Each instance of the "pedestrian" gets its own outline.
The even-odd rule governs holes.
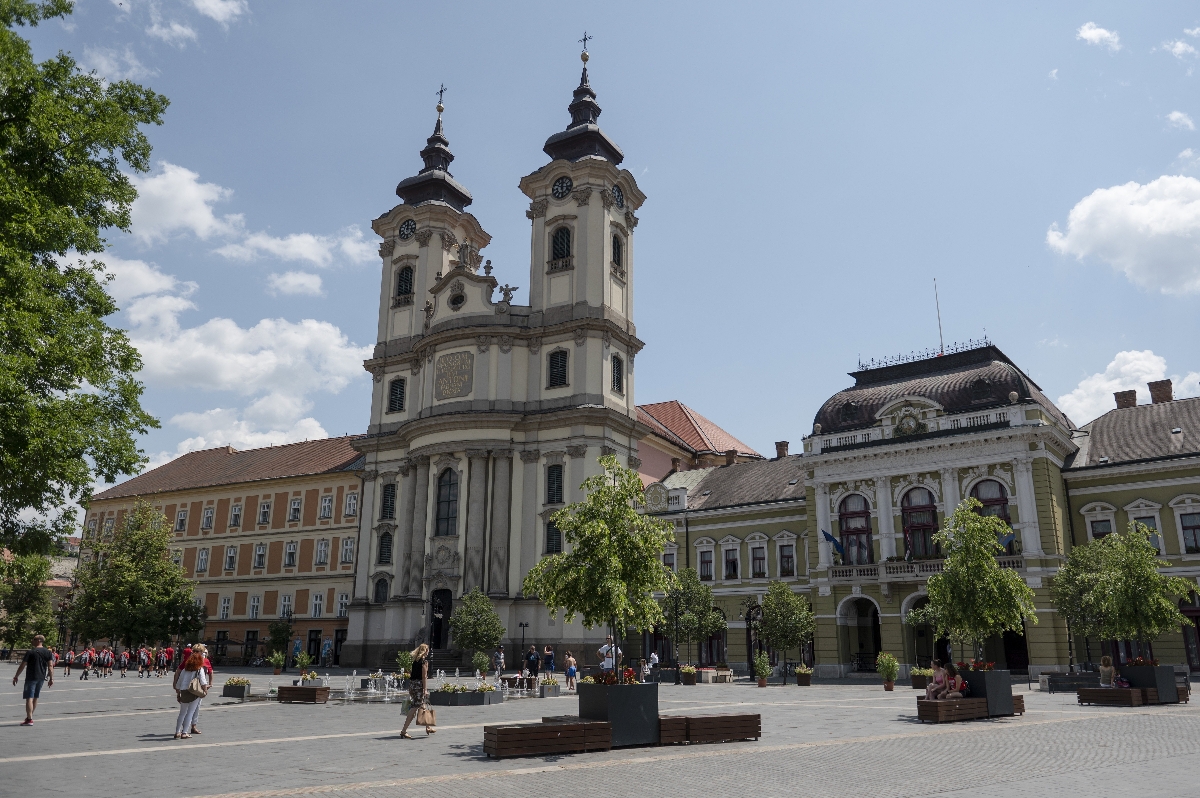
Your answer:
[[[28,651],[12,679],[15,687],[23,670],[26,675],[23,696],[25,703],[26,719],[19,725],[30,726],[34,723],[33,717],[43,684],[53,687],[52,654],[44,645],[45,639],[41,634],[33,636],[34,647]]]
[[[122,650],[118,658],[118,662],[120,671],[121,678],[126,678],[129,664],[129,653],[128,648]]]
[[[498,644],[493,655],[493,666],[498,678],[503,675],[505,664],[505,654],[502,646]]]
[[[552,646],[546,645],[544,649],[543,658],[543,670],[552,676],[555,671],[555,654]]]
[[[75,660],[75,654],[73,649],[68,649],[63,659],[64,673],[64,677],[69,677],[71,674],[71,670]]]
[[[414,719],[425,725],[427,736],[435,732],[436,717],[428,704],[428,658],[430,647],[422,642],[412,653],[413,660],[409,676],[409,689],[411,704],[401,731],[401,738],[406,739],[415,739],[406,731]]]
[[[174,739],[190,739],[189,729],[194,729],[195,715],[199,708],[199,702],[207,693],[211,681],[204,667],[204,656],[202,647],[193,648],[191,655],[183,664],[175,678],[174,685],[180,706]]]
[[[192,645],[189,649],[185,649],[180,669],[182,671],[185,667],[182,663],[191,661],[192,655],[199,653],[202,659],[202,667],[207,678],[208,684],[212,684],[214,670],[212,664],[207,655],[207,647],[200,642]],[[189,731],[191,735],[199,735],[203,733],[197,727],[198,719],[198,713],[204,697],[199,697],[196,702],[196,706],[191,714],[191,725]]]
[[[137,653],[138,659],[138,672],[139,678],[149,678],[149,653],[144,643],[139,648]]]
[[[656,651],[652,651],[650,655],[649,663],[651,668],[654,669],[658,668],[660,660],[658,655]]]
[[[616,666],[616,661],[619,660],[623,652],[620,648],[614,645],[612,635],[606,636],[606,643],[597,652],[601,660],[601,666],[602,670],[614,670]]]
[[[81,670],[80,680],[87,680],[90,666],[90,654],[88,648],[84,648],[79,657],[78,660]]]
[[[644,683],[650,683],[651,668],[647,660],[643,658],[640,660],[641,680]]]
[[[565,659],[566,677],[566,684],[568,691],[575,688],[577,672],[577,663],[571,652],[567,650]]]
[[[531,645],[525,657],[525,666],[527,674],[531,679],[536,679],[539,671],[540,659],[535,645]]]

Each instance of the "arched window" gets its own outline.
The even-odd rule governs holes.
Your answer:
[[[403,412],[405,408],[406,386],[406,380],[403,378],[397,378],[390,381],[389,388],[387,413]]]
[[[557,261],[568,259],[571,257],[571,230],[564,226],[555,230],[552,237],[552,260]]]
[[[451,468],[446,468],[437,479],[437,505],[435,535],[440,536],[457,535],[458,488],[458,480],[457,473]]]
[[[980,501],[983,506],[978,511],[981,515],[998,517],[1007,525],[1011,527],[1008,506],[1008,496],[1005,487],[996,480],[987,479],[979,482],[971,489],[970,496]],[[1013,556],[1017,553],[1017,542],[1015,538],[1006,545],[1006,553]]]
[[[546,467],[546,504],[559,504],[563,503],[563,466],[560,464],[553,464]]]
[[[405,266],[398,271],[396,277],[396,296],[401,297],[413,294],[413,269],[409,266]]]
[[[918,487],[907,491],[902,500],[902,521],[906,547],[915,559],[934,558],[940,556],[940,549],[932,539],[937,530],[937,514],[932,493],[927,489]]]
[[[873,562],[871,539],[870,510],[865,498],[859,494],[850,494],[839,504],[839,520],[840,540],[844,549],[844,565],[864,565]]]
[[[378,555],[378,564],[391,565],[392,561],[393,536],[390,532],[386,531],[379,536]]]
[[[623,243],[619,235],[614,234],[612,238],[612,261],[614,265],[618,267],[618,271],[623,270],[624,266],[623,257]]]
[[[623,360],[618,356],[614,355],[611,359],[612,383],[612,390],[620,394],[624,394],[624,387]]]
[[[374,591],[374,602],[378,604],[387,602],[389,589],[387,578],[380,578],[375,582]]]
[[[548,375],[547,388],[564,387],[568,385],[568,353],[564,350],[557,350],[548,354]]]

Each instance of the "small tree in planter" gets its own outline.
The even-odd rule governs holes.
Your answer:
[[[813,669],[801,662],[793,671],[796,677],[797,686],[811,686],[811,681]]]
[[[899,663],[895,656],[886,652],[882,652],[878,654],[876,662],[876,669],[883,681],[885,691],[893,691],[895,681],[899,673]]]
[[[285,662],[285,656],[283,652],[277,650],[272,652],[268,655],[267,660],[273,667],[273,671],[275,675],[280,674]]]
[[[727,622],[723,614],[714,609],[712,588],[700,581],[696,569],[686,568],[677,574],[676,587],[668,592],[663,603],[664,615],[663,629],[674,637],[676,648],[682,643],[688,646],[688,661],[692,660],[691,644],[703,641],[727,628]]]
[[[643,485],[637,473],[620,466],[615,456],[607,455],[598,460],[605,472],[587,478],[582,485],[586,498],[555,513],[551,518],[565,538],[564,552],[544,558],[529,571],[522,585],[525,596],[537,596],[555,615],[561,607],[568,622],[579,614],[586,629],[607,625],[617,647],[620,631],[631,628],[644,631],[662,627],[663,610],[652,594],[669,592],[676,587],[675,575],[661,563],[661,553],[672,537],[669,523],[637,512],[634,507],[645,502]],[[615,671],[609,674],[616,686],[580,684],[580,716],[611,721],[614,746],[658,742],[657,684],[629,686],[620,667],[620,656],[614,656]],[[624,702],[630,705],[630,712],[616,711],[616,705]]]
[[[792,591],[789,585],[779,580],[769,584],[767,592],[762,601],[761,632],[773,649],[784,652],[784,674],[789,673],[787,651],[794,648],[800,648],[813,638],[816,626],[814,613],[806,600]]]
[[[506,631],[500,617],[487,597],[478,586],[461,597],[454,610],[449,621],[453,642],[461,649],[473,651],[472,666],[486,676],[487,669],[490,661],[488,653],[500,643]]]
[[[769,657],[765,652],[761,652],[754,657],[753,664],[753,668],[759,687],[767,687],[767,679],[770,675],[772,669],[770,663]]]
[[[276,667],[282,669],[286,667],[287,653],[293,634],[293,627],[290,615],[279,619],[268,624],[268,647],[270,651],[281,655],[282,661]],[[268,657],[268,661],[274,664],[274,660]]]

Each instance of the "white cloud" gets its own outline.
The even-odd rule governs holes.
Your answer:
[[[1200,37],[1200,27],[1189,29],[1184,29],[1184,33],[1190,36],[1195,37]]]
[[[192,0],[192,4],[196,10],[224,26],[235,20],[249,10],[246,0]]]
[[[1167,115],[1167,120],[1170,125],[1178,129],[1185,129],[1191,131],[1195,131],[1195,124],[1189,115],[1180,111],[1173,111]]]
[[[1164,379],[1167,375],[1167,364],[1165,359],[1149,350],[1137,351],[1119,351],[1103,372],[1094,374],[1083,379],[1073,391],[1058,398],[1057,405],[1077,424],[1082,425],[1115,408],[1114,392],[1136,389],[1139,403],[1149,402],[1148,382]],[[1191,372],[1185,375],[1171,375],[1176,399],[1200,395],[1200,372]]]
[[[188,41],[196,41],[198,37],[196,31],[190,27],[178,22],[172,22],[165,24],[157,20],[145,30],[147,34],[175,46],[184,47]]]
[[[126,47],[123,52],[110,48],[101,48],[85,46],[81,62],[87,71],[94,72],[100,77],[108,81],[135,80],[154,74],[140,62],[130,47]]]
[[[1135,284],[1167,294],[1200,293],[1200,180],[1186,176],[1162,176],[1144,185],[1133,182],[1097,190],[1077,203],[1069,212],[1066,232],[1060,231],[1056,223],[1047,232],[1047,243],[1055,251],[1078,258],[1095,257],[1120,270]]]
[[[1121,46],[1118,33],[1104,29],[1089,21],[1079,28],[1077,32],[1077,38],[1093,45],[1106,46],[1113,52],[1120,50]]]
[[[1200,154],[1191,148],[1187,148],[1181,151],[1177,157],[1176,162],[1180,164],[1181,169],[1185,170],[1194,168],[1200,165]]]
[[[1059,69],[1055,68],[1048,73],[1048,78],[1051,80],[1058,80],[1058,70]]]
[[[269,275],[268,280],[269,290],[274,294],[320,296],[322,292],[322,278],[316,274],[302,272],[290,271],[282,274],[276,273]]]
[[[226,257],[241,260],[252,260],[261,255],[268,255],[286,261],[299,261],[322,267],[330,265],[338,253],[353,262],[366,262],[375,258],[376,254],[358,226],[350,226],[335,236],[324,236],[305,233],[293,234],[280,238],[261,232],[250,234],[242,240],[218,248],[216,252]]]
[[[216,203],[227,199],[233,194],[231,190],[212,183],[200,183],[199,174],[165,161],[159,164],[160,172],[149,176],[132,176],[139,195],[132,207],[132,231],[135,237],[144,244],[166,241],[173,233],[190,232],[204,240],[216,235],[227,236],[240,232],[243,220],[239,213],[218,218],[211,207]]]
[[[179,292],[185,295],[191,294],[198,286],[192,281],[184,282],[171,275],[163,274],[156,265],[140,260],[126,260],[110,254],[104,254],[101,259],[106,267],[106,273],[112,277],[107,286],[107,291],[117,302],[123,308],[128,301],[151,294],[159,294]]]
[[[1180,40],[1163,42],[1162,48],[1173,55],[1178,59],[1182,60],[1188,57],[1195,57],[1198,53],[1197,49],[1187,42]]]

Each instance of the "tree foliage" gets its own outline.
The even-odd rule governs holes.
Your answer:
[[[1056,610],[1065,617],[1073,633],[1084,638],[1105,636],[1104,608],[1099,587],[1105,565],[1106,547],[1101,545],[1102,539],[1086,545],[1074,547],[1067,560],[1054,577],[1050,587]]]
[[[0,0],[0,185],[0,543],[19,553],[48,550],[52,536],[67,532],[75,521],[68,503],[88,498],[93,482],[133,473],[145,461],[134,439],[158,423],[140,408],[141,385],[134,377],[142,362],[126,335],[103,321],[118,309],[103,287],[103,264],[83,258],[105,248],[104,229],[129,230],[131,205],[137,194],[127,171],[147,171],[151,147],[140,126],[161,123],[167,99],[130,81],[108,82],[80,70],[69,53],[36,64],[29,44],[13,28],[71,14],[72,4],[66,0]]]
[[[268,646],[269,652],[278,652],[287,655],[294,632],[291,617],[282,617],[268,624]]]
[[[599,458],[604,472],[587,478],[582,485],[587,497],[556,512],[551,518],[565,537],[566,551],[545,558],[530,570],[522,584],[525,595],[539,597],[554,615],[561,607],[568,622],[579,614],[586,628],[609,624],[616,632],[631,628],[643,631],[661,626],[664,612],[652,594],[669,592],[675,585],[675,575],[661,563],[661,553],[672,536],[669,523],[637,512],[633,505],[645,502],[642,482],[636,472],[620,466],[614,455]]]
[[[700,581],[696,569],[686,568],[678,573],[675,587],[667,592],[663,603],[664,615],[663,631],[675,637],[676,646],[682,643],[688,645],[688,659],[691,659],[691,645],[703,641],[727,628],[727,621],[723,614],[714,608],[712,588]]]
[[[144,501],[138,500],[125,522],[106,537],[91,540],[87,559],[78,566],[78,589],[72,609],[72,628],[86,639],[106,638],[129,645],[168,641],[171,635],[193,635],[203,628],[204,612],[194,602],[192,584],[170,556],[171,532],[167,519]]]
[[[39,554],[10,555],[6,557],[0,554],[0,641],[8,648],[29,647],[34,635],[41,634],[46,636],[48,646],[55,646],[58,636],[52,606],[50,589],[44,585],[51,573],[49,558]]]
[[[453,641],[459,649],[488,653],[499,644],[506,631],[499,616],[491,602],[478,586],[462,596],[454,610],[449,621]]]
[[[1087,545],[1099,547],[1101,567],[1094,600],[1099,607],[1102,636],[1108,639],[1150,641],[1169,631],[1175,631],[1191,623],[1179,610],[1178,601],[1188,596],[1195,587],[1195,583],[1187,578],[1165,576],[1158,569],[1169,564],[1158,559],[1159,551],[1152,541],[1153,531],[1141,523],[1132,522],[1125,531],[1108,535]]]
[[[815,616],[807,600],[795,593],[787,583],[780,581],[773,581],[768,585],[768,589],[762,600],[762,617],[760,623],[761,634],[773,649],[785,653],[790,650],[799,648],[812,640],[816,627]]]
[[[930,577],[928,584],[929,603],[909,613],[907,622],[911,625],[930,624],[938,634],[960,644],[972,643],[978,657],[984,640],[1007,631],[1022,631],[1026,620],[1037,623],[1033,592],[1015,570],[1000,567],[995,557],[1004,551],[997,541],[1011,531],[999,517],[979,515],[981,503],[973,498],[967,498],[933,537],[945,554],[942,573]]]

